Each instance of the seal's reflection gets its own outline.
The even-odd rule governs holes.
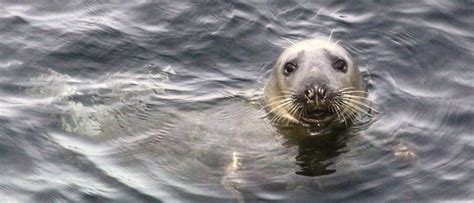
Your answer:
[[[318,132],[314,129],[301,126],[293,126],[289,127],[277,127],[279,133],[283,135],[286,140],[285,145],[298,147],[298,154],[295,158],[297,163],[301,168],[295,173],[304,176],[320,176],[334,173],[336,170],[330,167],[334,162],[334,158],[338,157],[340,154],[349,151],[346,149],[348,137],[351,137],[351,133],[347,130],[341,129],[336,129],[326,132]]]

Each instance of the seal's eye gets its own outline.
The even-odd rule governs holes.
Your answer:
[[[332,65],[332,67],[338,71],[343,72],[343,73],[347,72],[347,65],[346,61],[342,59],[339,59],[335,61]]]
[[[297,69],[297,64],[292,62],[289,62],[285,64],[284,69],[284,75],[287,76],[289,75]]]

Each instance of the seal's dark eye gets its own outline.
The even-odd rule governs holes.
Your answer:
[[[289,75],[297,69],[297,64],[292,62],[289,62],[285,64],[284,69],[284,75],[287,76]]]
[[[347,72],[347,65],[346,61],[342,59],[339,59],[335,61],[332,65],[332,67],[338,71],[343,72],[343,73]]]

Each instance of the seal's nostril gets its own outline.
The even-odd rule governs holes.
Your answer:
[[[304,93],[307,98],[311,100],[314,100],[315,96],[314,90],[313,88],[309,88],[305,90]]]
[[[319,98],[326,98],[327,93],[327,89],[325,85],[321,85],[323,86],[318,87],[317,92]]]

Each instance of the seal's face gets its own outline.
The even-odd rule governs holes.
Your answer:
[[[356,65],[348,52],[338,44],[330,42],[326,40],[312,39],[299,42],[284,51],[280,56],[274,65],[271,76],[266,85],[265,90],[265,98],[269,112],[273,113],[279,119],[284,118],[289,121],[307,123],[323,124],[332,123],[336,120],[344,123],[351,120],[358,113],[362,112],[366,106],[364,103],[366,95],[365,88],[361,75]]]

